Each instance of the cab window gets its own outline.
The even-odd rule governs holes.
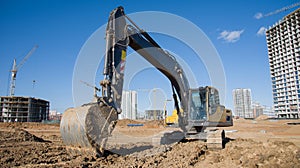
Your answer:
[[[190,119],[193,120],[205,120],[207,118],[206,109],[206,93],[199,93],[199,90],[195,91],[194,90],[191,94],[190,111]]]

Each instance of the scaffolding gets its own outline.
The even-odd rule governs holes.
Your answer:
[[[0,97],[0,122],[41,122],[44,120],[48,120],[49,118],[49,101],[44,100],[31,97],[8,96],[2,96],[4,97]]]

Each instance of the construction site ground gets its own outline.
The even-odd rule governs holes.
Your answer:
[[[61,139],[59,128],[59,124],[23,123],[0,123],[0,167],[106,167],[221,167],[225,168],[240,167],[300,167],[300,120],[266,120],[262,117],[255,120],[235,119],[233,127],[221,128],[226,130],[226,136],[228,140],[224,149],[220,150],[209,150],[204,142],[200,141],[187,140],[175,143],[164,145],[153,145],[153,138],[160,134],[178,128],[165,128],[160,121],[141,121],[123,120],[119,121],[112,135],[108,140],[107,151],[103,157],[99,157],[84,155],[71,155],[67,152],[66,148]],[[128,124],[138,124],[133,127],[129,127]]]

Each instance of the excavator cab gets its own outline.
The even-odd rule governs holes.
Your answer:
[[[232,114],[231,110],[225,109],[224,105],[220,105],[220,102],[218,90],[216,88],[209,86],[205,86],[207,87],[201,87],[197,89],[190,89],[189,94],[189,116],[188,120],[190,126],[199,127],[224,126],[232,126]]]
[[[222,105],[220,103],[219,94],[217,89],[210,86],[202,87],[195,89],[190,89],[189,91],[188,122],[185,133],[185,138],[190,139],[197,139],[206,141],[208,149],[220,149],[224,148],[225,132],[216,127],[223,127],[232,126],[233,124],[232,118],[232,114],[231,110],[227,109]]]

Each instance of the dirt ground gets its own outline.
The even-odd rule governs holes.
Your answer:
[[[300,167],[300,125],[286,123],[299,123],[300,120],[266,120],[262,119],[250,120],[239,119],[235,120],[233,127],[224,128],[226,133],[226,137],[230,140],[222,150],[209,150],[204,142],[200,141],[183,141],[167,145],[153,146],[151,142],[152,138],[163,131],[169,130],[175,128],[164,128],[159,122],[147,122],[127,120],[120,121],[109,140],[107,149],[109,150],[105,156],[97,158],[92,156],[80,155],[69,155],[61,139],[58,124],[20,123],[0,123],[0,167],[223,167],[227,168],[236,167]],[[128,127],[127,124],[143,124],[143,126],[132,127]]]

